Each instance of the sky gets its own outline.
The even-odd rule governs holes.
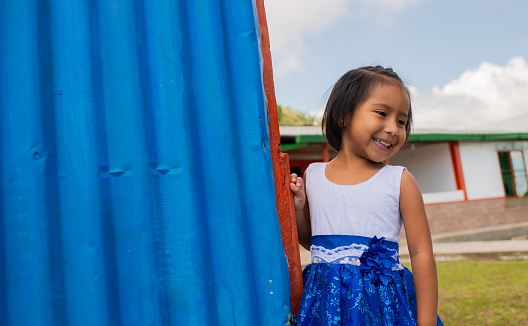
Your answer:
[[[411,91],[415,129],[434,129],[528,131],[528,1],[521,0],[264,0],[270,38],[276,96],[278,104],[309,114],[321,115],[329,91],[338,78],[348,70],[366,65],[380,65],[393,68],[402,78]]]

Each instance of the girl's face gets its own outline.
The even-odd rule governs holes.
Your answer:
[[[382,162],[388,159],[399,151],[406,139],[406,127],[410,105],[410,99],[403,87],[395,83],[388,83],[379,85],[373,89],[369,97],[365,102],[358,106],[352,116],[347,119],[342,135],[342,140],[340,152],[344,151],[362,158],[375,162]]]

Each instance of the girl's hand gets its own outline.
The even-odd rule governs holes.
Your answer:
[[[306,197],[306,191],[304,183],[302,178],[297,176],[297,174],[293,173],[290,180],[290,188],[293,193],[294,197],[295,215],[296,219],[297,231],[299,242],[303,247],[309,250],[311,245],[311,228],[309,208],[309,203]]]
[[[293,173],[291,175],[290,188],[292,191],[294,195],[294,205],[296,210],[303,210],[306,202],[304,186],[303,180],[301,177],[297,177],[297,174]]]

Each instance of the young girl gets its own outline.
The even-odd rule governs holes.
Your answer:
[[[408,137],[411,127],[411,108],[409,92],[398,75],[391,69],[378,66],[357,68],[348,72],[337,81],[330,95],[323,118],[323,132],[329,144],[339,152],[330,163],[313,163],[306,170],[304,180],[292,173],[290,186],[293,191],[299,241],[306,249],[310,248],[312,261],[303,271],[304,290],[297,319],[299,325],[443,325],[437,315],[437,277],[430,233],[421,193],[412,175],[404,167],[385,165],[386,161],[400,150]],[[398,253],[400,233],[402,221],[405,227],[413,274],[398,262]]]

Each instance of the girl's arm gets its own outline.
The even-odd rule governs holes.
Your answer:
[[[413,278],[415,286],[417,299],[417,321],[419,326],[432,325],[437,325],[438,288],[436,264],[433,256],[431,236],[421,193],[415,180],[409,172],[404,170],[401,181],[400,204],[400,209],[407,239],[407,243],[411,260]]]
[[[304,183],[302,178],[298,177],[295,173],[291,175],[291,180],[290,187],[294,195],[294,200],[295,212],[298,236],[299,242],[305,249],[309,250],[311,243],[310,236],[311,238],[311,226],[309,212],[309,206]]]

